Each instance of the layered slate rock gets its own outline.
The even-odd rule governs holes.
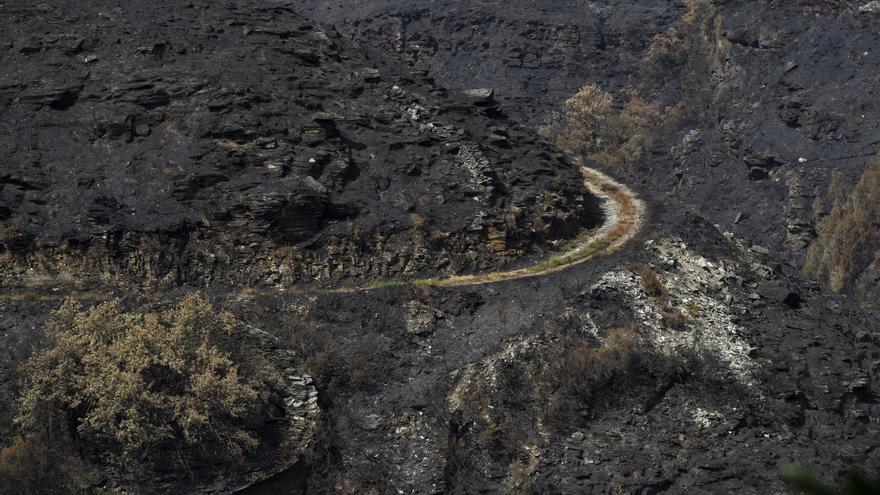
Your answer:
[[[0,152],[5,159],[0,175],[0,245],[7,263],[5,284],[26,282],[35,275],[84,274],[114,280],[127,276],[170,283],[294,283],[308,279],[377,278],[483,270],[510,264],[596,223],[600,217],[575,168],[531,132],[509,121],[490,93],[445,91],[421,74],[369,56],[331,32],[295,14],[292,2],[154,2],[134,4],[111,2],[40,4],[5,2],[0,44],[4,72],[0,77]]]
[[[577,0],[375,0],[368,2],[350,2],[343,0],[301,0],[301,12],[308,17],[331,24],[353,39],[380,52],[393,53],[415,65],[426,69],[443,84],[451,88],[466,88],[475,84],[495,87],[516,119],[534,125],[542,124],[550,112],[558,110],[559,105],[587,83],[599,83],[604,87],[619,88],[639,69],[641,53],[656,34],[665,30],[684,10],[680,1],[658,0],[635,2],[612,0],[589,2]]]

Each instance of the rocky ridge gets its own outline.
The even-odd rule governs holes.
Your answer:
[[[438,88],[425,76],[366,55],[339,36],[298,16],[292,2],[124,6],[102,1],[85,6],[4,3],[3,73],[0,85],[6,165],[0,177],[5,286],[58,279],[109,282],[128,278],[147,284],[292,284],[298,281],[371,278],[474,271],[511,262],[551,246],[550,241],[572,236],[599,217],[591,198],[584,195],[577,172],[554,149],[501,113],[490,94],[450,92]]]

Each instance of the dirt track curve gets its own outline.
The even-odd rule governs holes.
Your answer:
[[[327,293],[347,293],[406,285],[448,287],[473,286],[547,275],[562,271],[592,259],[613,253],[633,238],[641,228],[645,210],[644,202],[629,188],[603,173],[590,167],[582,166],[581,171],[587,189],[603,202],[601,206],[606,219],[601,227],[582,239],[578,239],[575,245],[564,252],[540,261],[534,265],[508,271],[453,276],[442,278],[431,278],[408,281],[388,281],[359,286],[309,290],[308,292]]]

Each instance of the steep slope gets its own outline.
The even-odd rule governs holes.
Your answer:
[[[532,125],[539,125],[581,86],[593,83],[611,93],[619,110],[633,89],[647,102],[662,107],[651,133],[652,143],[638,161],[607,170],[641,184],[641,192],[662,205],[674,199],[744,238],[768,248],[785,261],[800,266],[822,210],[813,211],[814,200],[822,197],[835,169],[852,185],[880,149],[880,107],[877,103],[880,36],[877,29],[880,14],[863,1],[763,1],[752,3],[706,0],[629,2],[552,0],[541,2],[408,2],[388,0],[353,8],[337,0],[304,0],[308,15],[330,22],[365,45],[401,53],[453,89],[473,79],[498,87],[506,110]]]
[[[427,71],[442,84],[452,89],[470,87],[475,84],[496,88],[506,110],[519,120],[529,124],[540,124],[546,116],[588,81],[617,86],[622,85],[638,68],[641,53],[655,34],[661,32],[679,17],[684,8],[674,0],[654,0],[650,2],[553,0],[549,1],[529,0],[515,2],[466,0],[416,1],[386,0],[355,3],[333,0],[302,0],[297,7],[306,16],[332,24],[352,39],[381,53],[394,54]]]
[[[678,212],[657,216],[642,239],[616,255],[548,277],[465,288],[399,288],[345,295],[259,297],[235,303],[257,324],[274,324],[298,346],[312,349],[323,421],[311,461],[277,479],[276,489],[308,485],[308,493],[607,493],[613,488],[625,493],[787,493],[779,474],[780,463],[795,462],[829,481],[853,465],[875,471],[880,464],[877,448],[877,353],[880,348],[876,315],[853,306],[847,299],[807,285],[799,274],[777,266],[695,215]]]
[[[876,63],[878,16],[843,1],[686,2],[704,9],[693,35],[702,45],[665,71],[642,71],[643,56],[655,34],[684,30],[685,5],[666,1],[343,1],[239,2],[220,4],[201,2],[63,7],[4,3],[4,57],[20,75],[0,75],[0,119],[12,172],[4,176],[0,212],[7,224],[5,274],[16,281],[32,281],[48,267],[54,283],[68,259],[111,279],[119,273],[166,275],[169,282],[298,283],[316,276],[381,278],[496,268],[538,253],[595,216],[585,196],[586,216],[578,218],[576,177],[555,151],[501,113],[535,124],[587,81],[614,92],[614,111],[619,111],[628,86],[665,109],[686,102],[685,118],[668,119],[640,161],[605,170],[647,199],[648,215],[638,237],[615,253],[545,276],[464,287],[417,284],[351,292],[212,289],[212,303],[278,338],[270,349],[292,349],[314,379],[320,415],[312,443],[295,467],[243,494],[310,493],[786,493],[779,464],[793,461],[831,482],[850,467],[880,470],[880,321],[875,311],[804,278],[797,256],[812,234],[811,204],[834,168],[854,180],[877,140]],[[11,416],[14,365],[40,344],[42,321],[57,302],[30,293],[0,300],[0,395],[0,419]],[[98,64],[103,60],[124,68],[148,67],[169,98],[152,99],[153,87],[124,86],[124,96],[107,96],[133,76]],[[137,213],[104,218],[77,215],[102,190]],[[134,109],[120,130],[91,130],[102,109]],[[47,30],[93,31],[66,56]],[[75,68],[91,74],[83,91],[49,76]],[[292,10],[335,23],[349,42],[296,16]],[[130,296],[134,306],[181,295],[176,290]],[[184,168],[164,177],[168,145]],[[93,158],[98,164],[69,169],[73,155]],[[496,87],[497,105],[485,91],[459,92],[483,84]],[[179,90],[191,72],[206,85]],[[162,191],[180,180],[187,184],[177,196]],[[109,221],[121,242],[102,240]],[[132,155],[130,172],[112,160]],[[412,69],[396,66],[395,56],[409,57]],[[470,230],[474,219],[487,218],[483,229]],[[183,76],[161,73],[179,63]],[[448,92],[430,84],[428,75],[450,88]],[[73,293],[89,301],[110,296]],[[92,205],[99,212],[132,211]],[[72,132],[64,119],[79,116]],[[233,486],[216,482],[220,494]]]
[[[529,131],[509,121],[486,92],[452,93],[435,88],[428,79],[367,55],[292,11],[292,2],[212,2],[125,4],[108,1],[84,5],[8,2],[3,5],[2,64],[8,68],[0,78],[4,167],[0,175],[6,284],[83,276],[108,280],[131,275],[148,283],[291,283],[303,280],[403,276],[424,273],[457,273],[504,265],[597,223],[599,215],[576,170]]]

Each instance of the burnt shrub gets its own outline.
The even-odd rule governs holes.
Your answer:
[[[544,370],[543,383],[552,384],[553,393],[549,397],[546,415],[549,422],[559,424],[576,424],[594,414],[591,410],[598,395],[611,384],[619,385],[627,381],[631,374],[637,371],[648,357],[632,328],[619,328],[611,330],[600,346],[595,346],[585,341],[574,338],[562,339],[548,350],[547,365]]]
[[[851,287],[857,278],[877,259],[880,252],[880,183],[880,158],[877,158],[865,171],[860,180],[848,195],[844,193],[841,179],[837,176],[831,182],[826,197],[830,210],[825,217],[819,219],[817,227],[817,237],[809,249],[806,270],[835,291],[844,291]],[[816,209],[821,209],[821,205],[817,205]]]
[[[9,446],[0,451],[0,495],[72,495],[84,493],[86,476],[84,466],[72,453],[72,447],[67,439],[58,439],[50,440],[38,434],[30,434],[25,436],[16,437]]]

